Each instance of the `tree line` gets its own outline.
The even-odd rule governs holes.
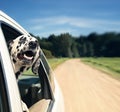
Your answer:
[[[107,32],[103,34],[92,33],[86,36],[82,35],[78,37],[75,37],[68,33],[61,34],[59,35],[55,35],[53,34],[46,38],[45,37],[41,38],[39,36],[35,36],[39,41],[40,45],[43,50],[47,55],[49,57],[53,57],[51,56],[58,57],[120,57],[120,33],[112,32]]]

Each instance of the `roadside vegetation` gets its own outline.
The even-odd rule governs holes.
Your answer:
[[[49,61],[48,62],[51,68],[54,70],[56,67],[64,62],[70,58],[51,58],[47,60]],[[32,71],[31,70],[30,68],[29,70],[25,71],[24,74],[25,75],[34,75]]]
[[[51,58],[53,59],[48,59],[48,62],[53,70],[59,65],[63,63],[64,62],[70,58]]]
[[[120,58],[81,58],[82,61],[87,64],[104,72],[115,78],[119,79],[120,81]]]
[[[51,58],[56,57],[56,58],[63,57],[75,58],[82,57],[120,57],[120,33],[112,32],[106,32],[102,34],[98,34],[93,32],[88,35],[81,35],[77,37],[75,37],[68,33],[64,33],[59,35],[55,35],[53,34],[47,37],[43,37],[35,36],[38,40],[40,44],[41,47],[46,55],[47,58]]]

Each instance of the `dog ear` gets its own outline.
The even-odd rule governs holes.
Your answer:
[[[15,42],[12,40],[10,40],[7,42],[8,46],[10,46]]]
[[[40,53],[39,51],[39,55],[35,61],[32,66],[32,71],[34,74],[38,74],[38,70],[40,65],[41,58],[40,60]]]
[[[38,74],[38,71],[40,63],[40,56],[34,63],[32,66],[32,71],[34,74]]]

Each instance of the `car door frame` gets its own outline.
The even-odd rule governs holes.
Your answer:
[[[1,41],[1,47],[2,45],[5,49],[0,48],[0,57],[2,65],[2,69],[4,70],[4,75],[6,90],[7,90],[8,102],[10,109],[11,112],[17,108],[17,112],[19,109],[19,112],[22,112],[21,101],[18,87],[14,73],[13,69],[9,55],[9,54],[6,42],[4,36],[3,31],[2,33],[1,24],[0,27],[0,31],[1,39],[0,37]],[[0,24],[3,23],[4,23],[10,26],[11,27],[12,27],[18,31],[22,32],[24,34],[30,34],[22,28],[22,27],[17,24],[17,25],[10,21],[9,20],[9,19],[4,18],[4,20],[1,20],[0,18]],[[52,92],[51,97],[51,102],[50,102],[48,110],[50,111],[52,109],[54,101],[54,97],[51,87],[47,74],[46,77],[47,81],[48,79],[48,84],[51,94]],[[15,101],[12,100],[14,94],[18,94],[17,95],[16,99],[14,99]],[[12,78],[12,81],[11,82],[15,84],[9,84],[11,79],[10,80],[9,77],[11,78]],[[11,93],[11,92],[13,89],[14,86],[15,90],[15,91]],[[14,104],[17,104],[18,106],[19,107],[14,106]],[[8,78],[7,76],[8,76],[9,76]],[[15,102],[17,101],[17,103]],[[19,105],[18,103],[19,101]],[[44,68],[45,70],[45,67]],[[13,108],[14,107],[16,108]]]

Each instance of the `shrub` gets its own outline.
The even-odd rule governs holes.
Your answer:
[[[44,49],[42,49],[44,53],[47,58],[54,58],[54,57],[51,52],[51,51]]]

